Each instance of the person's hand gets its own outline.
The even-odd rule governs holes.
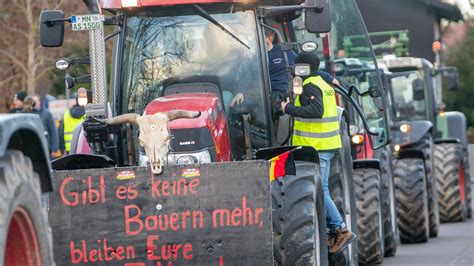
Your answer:
[[[281,104],[281,109],[284,113],[285,111],[285,109],[287,105],[290,101],[289,98],[286,98],[286,101],[282,101]]]
[[[244,101],[244,97],[242,93],[237,93],[233,98],[230,103],[230,106],[233,107],[237,104],[242,104]]]
[[[51,152],[51,156],[53,159],[61,157],[62,155],[61,151],[57,150],[59,151],[55,151]]]
[[[336,86],[340,86],[340,84],[338,80],[334,78],[332,84]]]

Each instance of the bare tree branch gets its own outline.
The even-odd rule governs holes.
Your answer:
[[[28,73],[28,69],[27,69],[25,64],[24,64],[17,58],[10,53],[2,49],[0,49],[0,54],[1,54],[8,58],[25,72],[25,74]]]

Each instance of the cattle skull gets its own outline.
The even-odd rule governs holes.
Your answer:
[[[142,147],[144,147],[146,154],[150,160],[153,174],[158,174],[162,172],[163,162],[169,149],[170,137],[168,126],[168,122],[180,118],[195,118],[199,116],[200,112],[179,110],[175,110],[162,113],[158,113],[151,115],[142,115],[130,113],[106,119],[104,122],[110,125],[116,124],[131,123],[138,125],[139,129],[139,142]]]

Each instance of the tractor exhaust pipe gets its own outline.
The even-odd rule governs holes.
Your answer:
[[[107,112],[105,110],[107,96],[106,95],[106,61],[105,54],[104,27],[103,22],[98,30],[89,30],[89,48],[90,58],[91,80],[91,84],[93,96],[93,104],[99,104],[103,105],[104,110],[103,117],[106,117]],[[82,0],[87,5],[88,9],[91,14],[101,14],[101,9],[98,0]],[[95,117],[99,114],[95,113]]]

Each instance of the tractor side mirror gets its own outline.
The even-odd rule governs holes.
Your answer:
[[[424,81],[421,79],[416,79],[412,81],[413,97],[415,101],[420,101],[424,100]]]
[[[331,12],[330,7],[329,0],[306,0],[305,5],[306,8],[305,13],[305,26],[307,31],[311,33],[325,33],[330,32],[331,28]]]
[[[64,38],[64,12],[60,10],[46,10],[41,12],[40,21],[40,44],[44,47],[58,47],[62,46]]]
[[[433,70],[432,75],[433,76],[440,74],[442,75],[442,80],[443,88],[445,88],[448,90],[454,91],[459,89],[459,74],[457,68],[453,67],[440,67]]]
[[[370,86],[368,90],[369,95],[373,98],[378,98],[382,96],[383,94],[381,89],[378,84],[379,72],[372,72],[368,73],[368,78],[369,86]]]
[[[448,90],[455,91],[459,89],[459,75],[457,70],[452,70],[454,71],[443,72],[442,75],[442,81],[443,87],[444,87]]]
[[[382,92],[379,86],[375,85],[376,86],[371,86],[368,91],[369,95],[373,98],[380,98],[382,96]]]

